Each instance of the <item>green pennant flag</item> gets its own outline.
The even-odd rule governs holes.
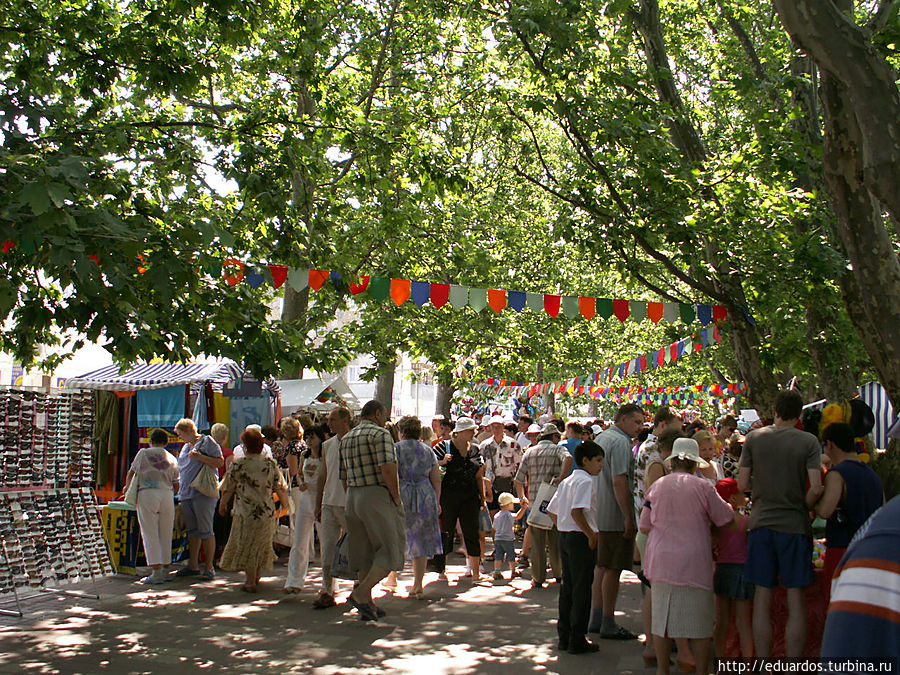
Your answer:
[[[532,293],[526,293],[526,305],[533,311],[539,313],[543,313],[544,309],[544,298],[542,294]]]
[[[479,312],[487,306],[487,290],[478,288],[469,288],[469,305],[477,312]]]
[[[389,297],[390,289],[390,278],[372,277],[367,290],[372,298],[378,301],[384,301]]]
[[[457,309],[463,309],[468,303],[469,288],[464,286],[455,285],[451,285],[449,291],[449,301],[452,306]]]
[[[696,317],[694,308],[690,305],[683,303],[679,305],[679,312],[682,322],[686,324],[690,324],[694,321]]]
[[[647,318],[647,302],[641,301],[630,301],[629,305],[630,313],[630,318],[635,321],[640,322]]]
[[[563,296],[562,301],[562,310],[566,317],[572,319],[580,315],[579,301],[577,296]]]
[[[613,314],[613,303],[611,299],[603,298],[597,298],[596,303],[597,314],[604,319],[610,318]]]

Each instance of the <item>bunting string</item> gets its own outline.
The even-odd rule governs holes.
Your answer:
[[[721,335],[717,325],[710,326],[689,337],[683,338],[666,346],[635,357],[627,361],[601,368],[590,374],[554,382],[521,382],[498,378],[487,378],[470,383],[477,391],[488,392],[494,389],[497,396],[509,395],[514,396],[543,394],[552,391],[558,394],[566,393],[573,395],[606,396],[614,390],[622,389],[621,395],[631,388],[608,386],[615,378],[623,379],[631,375],[647,372],[675,362],[686,355],[693,354],[721,341]],[[730,384],[723,389],[721,385],[713,385],[709,393],[715,396],[731,396],[740,392],[734,388],[743,385]],[[671,393],[659,391],[654,394]],[[728,393],[717,393],[721,389]]]
[[[277,265],[259,265],[226,258],[220,272],[230,286],[245,282],[255,289],[264,284],[271,284],[275,289],[286,283],[299,293],[307,288],[317,293],[329,282],[339,289],[348,289],[353,296],[365,295],[377,301],[393,301],[398,307],[409,301],[420,307],[430,302],[437,309],[449,304],[457,310],[468,306],[478,313],[488,308],[496,314],[508,309],[521,313],[526,307],[535,312],[544,312],[555,318],[561,315],[573,319],[580,316],[589,321],[597,315],[604,320],[614,316],[623,323],[627,320],[641,321],[648,319],[655,323],[664,320],[670,323],[681,322],[688,325],[698,320],[703,326],[726,319],[729,313],[724,305],[637,301],[570,295],[539,293],[500,289],[487,289],[451,284],[435,283],[388,277],[364,276],[345,279],[341,273],[322,269],[300,269]]]

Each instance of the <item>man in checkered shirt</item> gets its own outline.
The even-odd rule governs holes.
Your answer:
[[[515,486],[523,508],[529,508],[532,503],[534,508],[539,508],[539,504],[535,503],[541,482],[556,483],[564,476],[568,475],[572,467],[573,457],[559,443],[561,436],[559,429],[553,423],[547,423],[542,428],[538,444],[530,448],[525,452],[514,480]],[[547,557],[545,548],[549,542],[551,571],[557,579],[561,578],[562,572],[558,543],[558,532],[555,526],[548,530],[529,526],[532,542],[532,587],[541,588],[546,580]],[[527,481],[528,487],[528,498],[524,493],[524,486]]]
[[[348,598],[348,602],[357,609],[362,620],[375,620],[384,613],[374,605],[371,594],[372,588],[392,570],[401,571],[404,563],[405,543],[405,518],[400,496],[397,458],[391,434],[384,427],[388,416],[383,405],[373,400],[365,404],[361,412],[361,423],[341,438],[341,455],[340,476],[347,489],[345,513],[349,546],[349,566],[359,574],[359,584]]]

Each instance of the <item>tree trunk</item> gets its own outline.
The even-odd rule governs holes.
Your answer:
[[[452,383],[448,383],[438,382],[437,387],[435,406],[435,414],[443,415],[448,421],[451,416],[451,408],[453,395],[456,391],[456,385]]]
[[[889,231],[885,226],[880,203],[860,180],[860,158],[861,133],[848,90],[828,73],[823,73],[821,91],[826,123],[824,154],[825,178],[837,220],[840,237],[852,266],[863,313],[867,320],[863,329],[873,331],[874,342],[861,334],[868,347],[878,352],[869,355],[895,408],[900,404],[900,266]],[[860,317],[854,306],[851,310],[851,317]]]
[[[739,373],[748,390],[746,395],[751,404],[764,416],[768,416],[778,388],[772,372],[764,367],[759,357],[760,341],[757,327],[744,316],[747,303],[740,276],[731,272],[727,256],[721,255],[714,241],[709,240],[704,247],[707,260],[716,273],[712,279],[713,286],[729,298],[730,321],[727,334],[733,348]],[[671,108],[673,114],[667,120],[670,138],[682,157],[682,161],[688,165],[700,167],[706,162],[707,154],[703,139],[687,114],[671,69],[660,19],[658,0],[642,0],[639,10],[630,12],[643,38],[646,63],[660,100]],[[719,202],[710,189],[706,189],[707,196],[712,203]],[[688,258],[695,252],[689,251]]]
[[[824,73],[828,73],[841,85],[843,97],[849,106],[845,113],[853,117],[858,130],[856,137],[858,157],[855,169],[868,189],[896,216],[900,213],[900,96],[896,84],[896,75],[891,67],[877,52],[872,43],[870,31],[854,24],[852,17],[852,0],[775,0],[774,4],[788,33],[795,42],[814,59]]]
[[[387,411],[390,418],[392,414],[393,392],[396,368],[396,362],[393,361],[388,364],[385,364],[377,377],[373,399],[381,403]]]

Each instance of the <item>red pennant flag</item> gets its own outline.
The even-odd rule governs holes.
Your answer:
[[[449,298],[449,284],[444,284],[432,283],[430,290],[430,299],[432,303],[436,308],[440,308],[448,302]]]
[[[270,264],[269,267],[273,280],[273,284],[276,289],[283,285],[286,280],[288,269],[286,266]]]
[[[640,357],[639,366],[639,372],[643,372],[647,370],[648,363],[646,354]]]
[[[561,295],[544,294],[544,309],[553,318],[557,317],[559,313],[561,305]]]
[[[363,292],[368,288],[371,277],[369,275],[365,275],[358,278],[357,282],[350,284],[350,290],[353,295],[357,295]]]
[[[617,299],[619,300],[613,300],[613,308],[614,314],[622,323],[629,317],[630,313],[629,302],[626,300]]]
[[[390,285],[390,296],[397,306],[402,305],[405,301],[409,299],[411,291],[411,281],[409,280],[392,278]]]
[[[671,362],[675,362],[678,357],[678,344],[677,342],[670,345]]]
[[[495,313],[499,313],[507,306],[507,296],[505,290],[489,289],[487,292],[488,303],[489,305]]]
[[[232,259],[225,259],[223,267],[223,276],[226,282],[230,286],[235,286],[243,280],[244,276],[244,263],[240,261]]]
[[[718,329],[717,325],[714,324],[713,329],[713,340],[718,344],[721,340],[721,334]]]
[[[723,305],[714,305],[713,308],[713,315],[712,313],[713,320],[717,322],[726,318],[728,314],[727,307]]]
[[[329,272],[325,270],[310,269],[308,275],[308,283],[309,287],[316,291],[320,290],[329,276]]]
[[[664,304],[661,302],[649,302],[647,308],[648,317],[652,320],[653,323],[658,323],[663,316],[664,308]]]
[[[596,314],[596,297],[591,297],[579,296],[579,311],[586,320],[591,320]]]

